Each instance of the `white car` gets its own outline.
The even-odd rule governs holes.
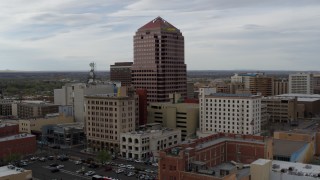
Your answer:
[[[88,171],[88,172],[84,174],[87,176],[93,176],[95,172],[93,171]]]
[[[149,173],[153,173],[155,171],[149,170],[151,169],[146,169],[145,172]]]
[[[125,171],[122,169],[117,169],[115,172],[118,174],[122,173],[123,172]]]
[[[133,172],[129,172],[127,175],[128,177],[133,176],[136,174]]]
[[[126,168],[131,169],[135,169],[135,167],[131,165],[126,165]]]
[[[58,165],[59,166],[55,167],[59,169],[64,168],[64,165]]]
[[[153,163],[152,166],[158,167],[158,163]]]
[[[141,160],[134,160],[134,162],[139,163],[143,163],[143,161]]]
[[[80,161],[75,161],[75,164],[78,165],[82,164],[82,162]]]
[[[121,168],[126,168],[127,166],[123,164],[122,164],[117,165]]]

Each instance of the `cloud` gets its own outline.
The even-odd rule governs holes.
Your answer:
[[[96,0],[87,1],[83,0],[36,0],[28,2],[24,0],[1,0],[0,5],[0,69],[37,70],[88,70],[87,64],[93,60],[101,70],[109,70],[109,65],[117,61],[133,61],[133,36],[137,29],[158,16],[162,17],[181,30],[185,38],[185,60],[189,69],[273,69],[304,70],[315,69],[320,66],[319,56],[320,24],[318,20],[320,16],[320,2],[316,0],[281,0],[260,1],[252,0],[196,0],[192,1],[174,0],[166,3],[156,0],[125,0],[121,1],[113,0],[104,1]]]

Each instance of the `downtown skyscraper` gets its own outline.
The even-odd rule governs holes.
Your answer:
[[[134,62],[132,66],[132,84],[137,89],[147,89],[147,99],[148,103],[153,102],[166,102],[170,101],[169,94],[172,93],[180,93],[182,97],[186,97],[187,86],[186,69],[186,65],[184,61],[184,38],[181,31],[160,17],[158,17],[138,29],[134,37]]]

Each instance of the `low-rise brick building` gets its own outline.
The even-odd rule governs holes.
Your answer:
[[[212,180],[219,179],[232,179],[238,171],[228,164],[228,162],[234,162],[237,166],[243,166],[243,164],[248,164],[262,157],[268,159],[272,158],[273,155],[272,150],[272,139],[267,137],[248,135],[242,135],[222,133],[218,133],[213,135],[192,141],[186,141],[175,147],[164,150],[160,152],[159,169],[159,179],[177,179],[175,180],[186,179],[190,180],[197,179],[208,179]],[[223,165],[220,169],[215,167]]]

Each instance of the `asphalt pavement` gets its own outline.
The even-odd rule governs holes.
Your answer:
[[[23,168],[32,170],[33,175],[36,179],[45,180],[50,180],[54,179],[61,180],[88,180],[92,177],[79,174],[75,171],[82,169],[85,169],[85,172],[89,171],[93,171],[98,175],[111,177],[123,180],[128,180],[139,179],[135,176],[127,177],[123,173],[117,174],[114,170],[106,172],[104,166],[99,167],[94,169],[89,167],[85,164],[76,165],[74,161],[75,160],[64,161],[56,160],[46,160],[45,162],[35,161],[29,161],[29,165]],[[123,164],[127,165],[130,164],[137,168],[142,170],[149,169],[156,172],[152,173],[148,173],[144,172],[142,173],[146,174],[155,176],[156,174],[157,167],[149,166],[142,163],[129,162],[125,160],[117,159],[112,161],[117,164]],[[52,173],[49,165],[53,163],[61,164],[65,166],[58,172]],[[42,152],[42,154],[52,154],[50,153]],[[113,166],[113,169],[117,169],[117,166]],[[130,170],[134,172],[136,170]]]

